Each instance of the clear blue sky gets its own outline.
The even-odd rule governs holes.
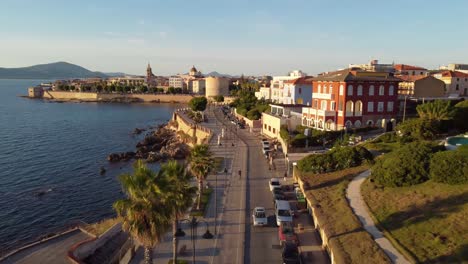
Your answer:
[[[204,0],[189,1],[175,0],[136,0],[132,1],[86,0],[75,1],[55,0],[0,0],[0,67],[17,67],[57,61],[68,61],[90,69],[108,72],[119,71],[135,74],[144,74],[147,62],[151,62],[155,75],[165,75],[186,72],[193,64],[203,72],[215,71],[233,74],[283,74],[294,69],[300,69],[310,74],[346,67],[350,63],[365,63],[374,57],[384,63],[392,62],[418,65],[431,68],[453,62],[468,63],[468,0],[394,0],[390,1],[368,0],[287,0],[244,1]]]

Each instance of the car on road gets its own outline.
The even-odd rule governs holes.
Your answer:
[[[275,204],[279,201],[286,201],[286,199],[285,195],[281,193],[276,193],[278,194],[273,194],[273,205],[277,205]]]
[[[291,242],[297,245],[299,244],[299,241],[297,236],[294,230],[292,222],[281,222],[279,227],[278,230],[278,235],[279,241],[281,246],[289,242]]]
[[[277,178],[271,178],[269,181],[269,185],[270,191],[273,191],[274,188],[278,188],[279,187],[280,189],[281,185],[280,180]]]
[[[262,143],[263,147],[270,147],[270,144],[268,140],[262,140]]]
[[[267,155],[267,154],[270,150],[269,146],[263,146],[262,149],[263,154],[266,155]]]
[[[303,193],[298,186],[297,188],[296,186],[295,190],[295,194],[298,202],[301,203],[305,203],[305,198]]]
[[[285,264],[299,264],[301,263],[300,258],[298,247],[296,244],[292,243],[286,243],[283,248],[282,255],[282,263]]]
[[[277,226],[280,226],[281,222],[291,222],[293,221],[291,212],[291,208],[289,202],[285,200],[276,200],[275,203],[275,210],[276,222]]]
[[[252,217],[253,219],[253,225],[256,226],[265,226],[269,223],[268,222],[266,214],[266,211],[264,207],[255,207],[253,211]]]

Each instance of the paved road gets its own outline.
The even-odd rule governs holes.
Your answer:
[[[75,230],[66,234],[51,239],[44,242],[31,247],[14,254],[3,261],[0,261],[0,263],[4,264],[15,263],[25,264],[32,263],[41,264],[39,263],[47,264],[51,263],[64,264],[69,264],[70,262],[67,255],[69,249],[75,244],[91,237],[84,233],[79,230]]]
[[[364,201],[361,195],[361,185],[370,174],[370,170],[367,170],[354,178],[349,185],[347,189],[347,197],[349,201],[350,205],[354,212],[358,217],[366,231],[370,233],[373,237],[377,244],[383,249],[385,253],[389,256],[393,263],[402,264],[406,264],[411,262],[406,260],[404,256],[398,252],[398,251],[391,243],[382,233],[375,225],[368,211],[367,206]]]

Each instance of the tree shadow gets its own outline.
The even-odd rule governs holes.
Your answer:
[[[404,226],[408,226],[416,224],[432,219],[441,219],[447,217],[451,213],[460,211],[465,204],[468,203],[468,192],[464,192],[464,193],[454,196],[449,197],[444,199],[436,199],[433,201],[428,202],[423,205],[414,206],[404,211],[396,212],[390,215],[385,219],[380,222],[387,230],[392,231],[396,230]]]
[[[454,254],[440,256],[435,258],[424,261],[423,264],[436,263],[464,263],[468,261],[468,244],[464,244],[460,245],[454,252]]]

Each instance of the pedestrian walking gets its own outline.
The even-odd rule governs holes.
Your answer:
[[[241,178],[241,170],[238,171],[239,178]]]
[[[287,172],[285,172],[284,175],[284,180],[286,183],[287,177]]]

